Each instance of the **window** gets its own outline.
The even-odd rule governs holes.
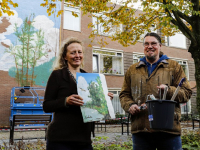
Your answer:
[[[190,100],[186,103],[184,103],[180,104],[181,110],[181,114],[184,114],[191,113],[191,100]]]
[[[72,7],[66,6],[64,6],[64,23],[63,28],[65,29],[77,31],[80,31],[80,12],[79,8]],[[72,13],[74,13],[78,15],[78,17],[73,16]]]
[[[93,26],[94,24],[93,31],[94,29],[96,33],[101,35],[110,36],[118,32],[121,32],[122,30],[122,25],[116,26],[118,25],[113,25],[110,23],[109,22],[108,26],[103,23],[100,22],[100,18],[98,18],[98,17],[102,17],[103,20],[108,21],[109,19],[109,18],[101,14],[94,14],[92,15],[97,16],[95,17],[92,17]],[[109,31],[108,32],[104,32],[107,31],[107,30],[109,29]]]
[[[144,57],[144,54],[138,54],[140,53],[137,54],[133,54],[133,63],[136,63],[140,61],[141,60],[139,59]]]
[[[173,36],[169,37],[165,37],[165,40],[166,46],[177,47],[186,49],[186,37],[181,33],[177,33]]]
[[[176,61],[182,66],[182,67],[188,80],[189,80],[189,74],[187,61],[179,60]]]
[[[114,94],[113,101],[112,99],[112,104],[114,109],[114,113],[117,114],[125,114],[125,111],[122,109],[120,101],[119,96],[121,90],[117,89],[116,90],[112,89],[108,89],[108,91]]]
[[[121,52],[111,51],[107,49],[105,50],[94,49],[93,52],[93,72],[96,73],[112,74],[117,75],[122,75],[124,74],[123,69],[123,53],[120,51]]]

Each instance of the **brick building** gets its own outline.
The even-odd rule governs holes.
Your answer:
[[[102,32],[103,28],[100,24],[96,24],[94,28],[98,30],[98,33],[102,35],[109,44],[102,48],[97,41],[90,43],[90,39],[88,37],[90,33],[93,29],[87,27],[90,22],[96,23],[94,22],[98,19],[89,17],[86,15],[82,15],[78,8],[70,8],[63,4],[64,14],[61,18],[61,42],[71,36],[79,38],[84,44],[85,49],[84,68],[87,72],[96,72],[105,74],[108,88],[109,91],[114,92],[116,96],[113,103],[115,112],[125,113],[121,109],[119,105],[119,101],[118,96],[119,92],[120,92],[123,81],[124,75],[129,66],[135,62],[139,61],[139,58],[143,56],[143,47],[142,42],[139,41],[136,45],[133,45],[128,47],[124,47],[116,41],[112,41],[108,38],[106,34]],[[161,49],[167,56],[179,62],[182,66],[190,82],[192,88],[195,87],[195,82],[194,71],[195,73],[194,62],[189,52],[188,54],[188,48],[190,43],[188,39],[180,33],[172,37],[161,37],[166,40]],[[182,113],[188,113],[195,112],[196,107],[195,105],[196,101],[195,96],[195,89],[193,95],[190,101],[186,104],[182,104]],[[112,57],[112,69],[105,71],[106,66],[104,62],[107,57]],[[73,11],[79,14],[79,17],[76,18],[72,16],[71,11]],[[155,31],[160,35],[162,34],[158,31]],[[92,47],[87,47],[91,43]],[[72,26],[68,25],[71,24]]]
[[[71,8],[64,5],[64,2],[61,6],[64,10],[59,23],[60,27],[59,31],[60,35],[59,34],[60,43],[66,39],[70,37],[76,37],[80,39],[84,44],[84,65],[83,69],[89,72],[104,73],[107,81],[108,90],[114,93],[115,95],[113,102],[115,113],[124,113],[120,106],[118,95],[121,89],[125,73],[129,66],[134,63],[138,61],[143,55],[143,47],[142,42],[139,41],[136,45],[132,45],[128,47],[124,47],[116,41],[112,41],[102,32],[102,28],[100,24],[96,24],[95,28],[99,30],[99,32],[102,36],[109,44],[102,48],[98,43],[96,39],[91,43],[89,37],[90,32],[94,29],[88,27],[89,22],[96,22],[95,18],[88,17],[87,15],[82,15],[78,8]],[[161,37],[166,39],[166,43],[164,43],[161,49],[167,56],[179,62],[183,67],[190,83],[192,88],[195,87],[195,83],[194,72],[195,72],[194,63],[190,53],[188,51],[189,41],[181,34],[177,34],[172,37]],[[10,75],[10,71],[2,70],[3,66],[0,66],[0,86],[1,84],[0,93],[0,126],[4,126],[9,125],[10,107],[10,92],[11,88],[18,85],[17,79]],[[187,105],[183,104],[182,107],[182,113],[188,113],[195,112],[196,108],[195,89],[194,90],[193,95]],[[9,22],[5,16],[0,24],[0,34],[4,33],[4,29],[9,26]],[[72,16],[71,11],[74,11],[79,14],[79,17]],[[47,80],[45,80],[43,84],[37,84],[37,83],[33,86],[42,86],[44,87]],[[111,67],[106,68],[106,60],[109,61]],[[10,47],[3,42],[2,42],[1,41],[1,45],[5,47]],[[157,33],[161,35],[160,31],[156,31]],[[44,76],[41,74],[37,74],[37,76]],[[87,46],[90,44],[93,46],[91,47]],[[58,50],[54,49],[56,54]],[[4,51],[0,51],[1,55]]]

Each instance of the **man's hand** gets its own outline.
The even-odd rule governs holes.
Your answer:
[[[83,99],[83,98],[78,95],[74,94],[72,96],[71,94],[68,98],[67,96],[66,103],[67,104],[71,105],[82,106],[84,104]]]
[[[159,92],[160,88],[162,92],[163,90],[164,92],[165,87],[169,87],[167,85],[163,84],[159,85],[161,86],[157,86]]]
[[[131,105],[131,107],[129,109],[129,113],[131,113],[133,115],[139,112],[140,112],[139,106],[136,104],[135,104]]]
[[[159,85],[161,86],[157,86],[158,90],[159,98],[162,99],[165,87],[166,88],[168,88],[168,86],[164,84]],[[167,91],[166,90],[166,92],[167,92]]]

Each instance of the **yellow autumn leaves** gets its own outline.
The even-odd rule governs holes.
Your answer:
[[[9,5],[13,6],[14,7],[18,7],[18,4],[13,2],[12,0],[1,0],[3,1],[0,0],[0,17],[4,14],[8,14],[10,17],[10,15],[14,15],[14,12],[11,10]]]

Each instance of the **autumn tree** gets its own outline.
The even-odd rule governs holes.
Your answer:
[[[0,17],[4,14],[8,14],[10,17],[10,15],[14,15],[14,12],[10,9],[10,5],[11,6],[15,7],[13,8],[18,7],[18,4],[13,2],[12,0],[0,0]]]

